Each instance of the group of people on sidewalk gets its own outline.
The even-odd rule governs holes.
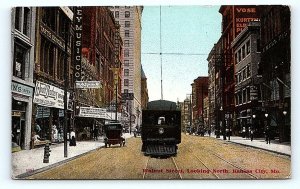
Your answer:
[[[248,130],[244,127],[243,126],[242,132],[242,136],[243,138],[250,139],[252,141],[253,141],[255,133],[255,130],[251,128],[248,129]],[[267,126],[264,133],[265,135],[265,140],[267,144],[270,144],[272,136],[272,132],[270,128]],[[232,136],[231,130],[227,129],[225,131],[225,136],[223,136],[223,137],[225,141],[227,136],[228,140],[230,140],[230,136]]]

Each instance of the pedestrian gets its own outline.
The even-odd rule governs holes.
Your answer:
[[[243,127],[242,132],[242,137],[245,138],[246,136],[246,131],[245,127]]]
[[[94,141],[97,140],[98,140],[98,129],[99,128],[95,127],[93,133],[94,137]]]
[[[68,145],[72,146],[76,146],[76,138],[74,130],[72,129],[70,133],[70,144]]]
[[[254,132],[252,128],[250,131],[250,136],[252,142],[253,140]]]
[[[211,130],[209,128],[208,132],[210,138],[211,135]]]
[[[39,124],[38,123],[37,121],[35,124],[35,132],[38,134],[40,134],[41,128]]]
[[[270,137],[271,139],[270,134],[271,134],[270,131],[269,127],[267,127],[265,133],[266,139],[266,143],[269,144],[270,144]]]

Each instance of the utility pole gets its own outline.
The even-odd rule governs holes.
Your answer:
[[[68,34],[67,29],[68,31],[67,21],[64,26],[65,28],[65,45],[64,62],[64,128],[63,132],[64,138],[64,157],[68,157],[67,148],[67,134],[68,118],[67,114],[68,102],[67,104],[68,100],[67,91],[69,83],[68,70]]]

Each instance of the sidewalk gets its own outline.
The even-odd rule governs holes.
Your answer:
[[[291,147],[290,143],[279,143],[279,141],[277,140],[271,140],[271,144],[266,144],[266,142],[264,138],[254,138],[252,142],[250,139],[243,138],[238,136],[231,136],[229,141],[227,136],[226,138],[228,142],[239,144],[265,150],[268,151],[273,152],[284,155],[291,156]],[[219,139],[218,137],[219,140],[223,140],[223,136],[221,134]],[[212,134],[212,136],[216,138],[216,136],[213,136]]]
[[[50,150],[51,150],[49,159],[49,163],[43,163],[44,153],[44,147],[37,148],[30,150],[23,150],[18,152],[12,153],[12,169],[11,174],[13,179],[18,178],[23,178],[30,175],[34,173],[40,172],[49,168],[56,166],[74,159],[80,156],[90,152],[98,149],[104,146],[103,139],[102,137],[99,137],[99,140],[95,141],[92,140],[88,141],[77,141],[75,146],[69,146],[69,141],[67,151],[68,157],[64,158],[64,144],[62,143],[58,144],[50,145]],[[129,133],[126,133],[122,136],[126,139],[132,137]]]

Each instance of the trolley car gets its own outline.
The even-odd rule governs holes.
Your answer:
[[[158,100],[156,101],[152,101],[147,104],[147,108],[144,110],[142,110],[142,128],[141,133],[142,143],[142,150],[145,155],[158,156],[171,156],[177,154],[178,145],[181,141],[181,113],[177,106],[175,102],[168,101],[164,100]]]

